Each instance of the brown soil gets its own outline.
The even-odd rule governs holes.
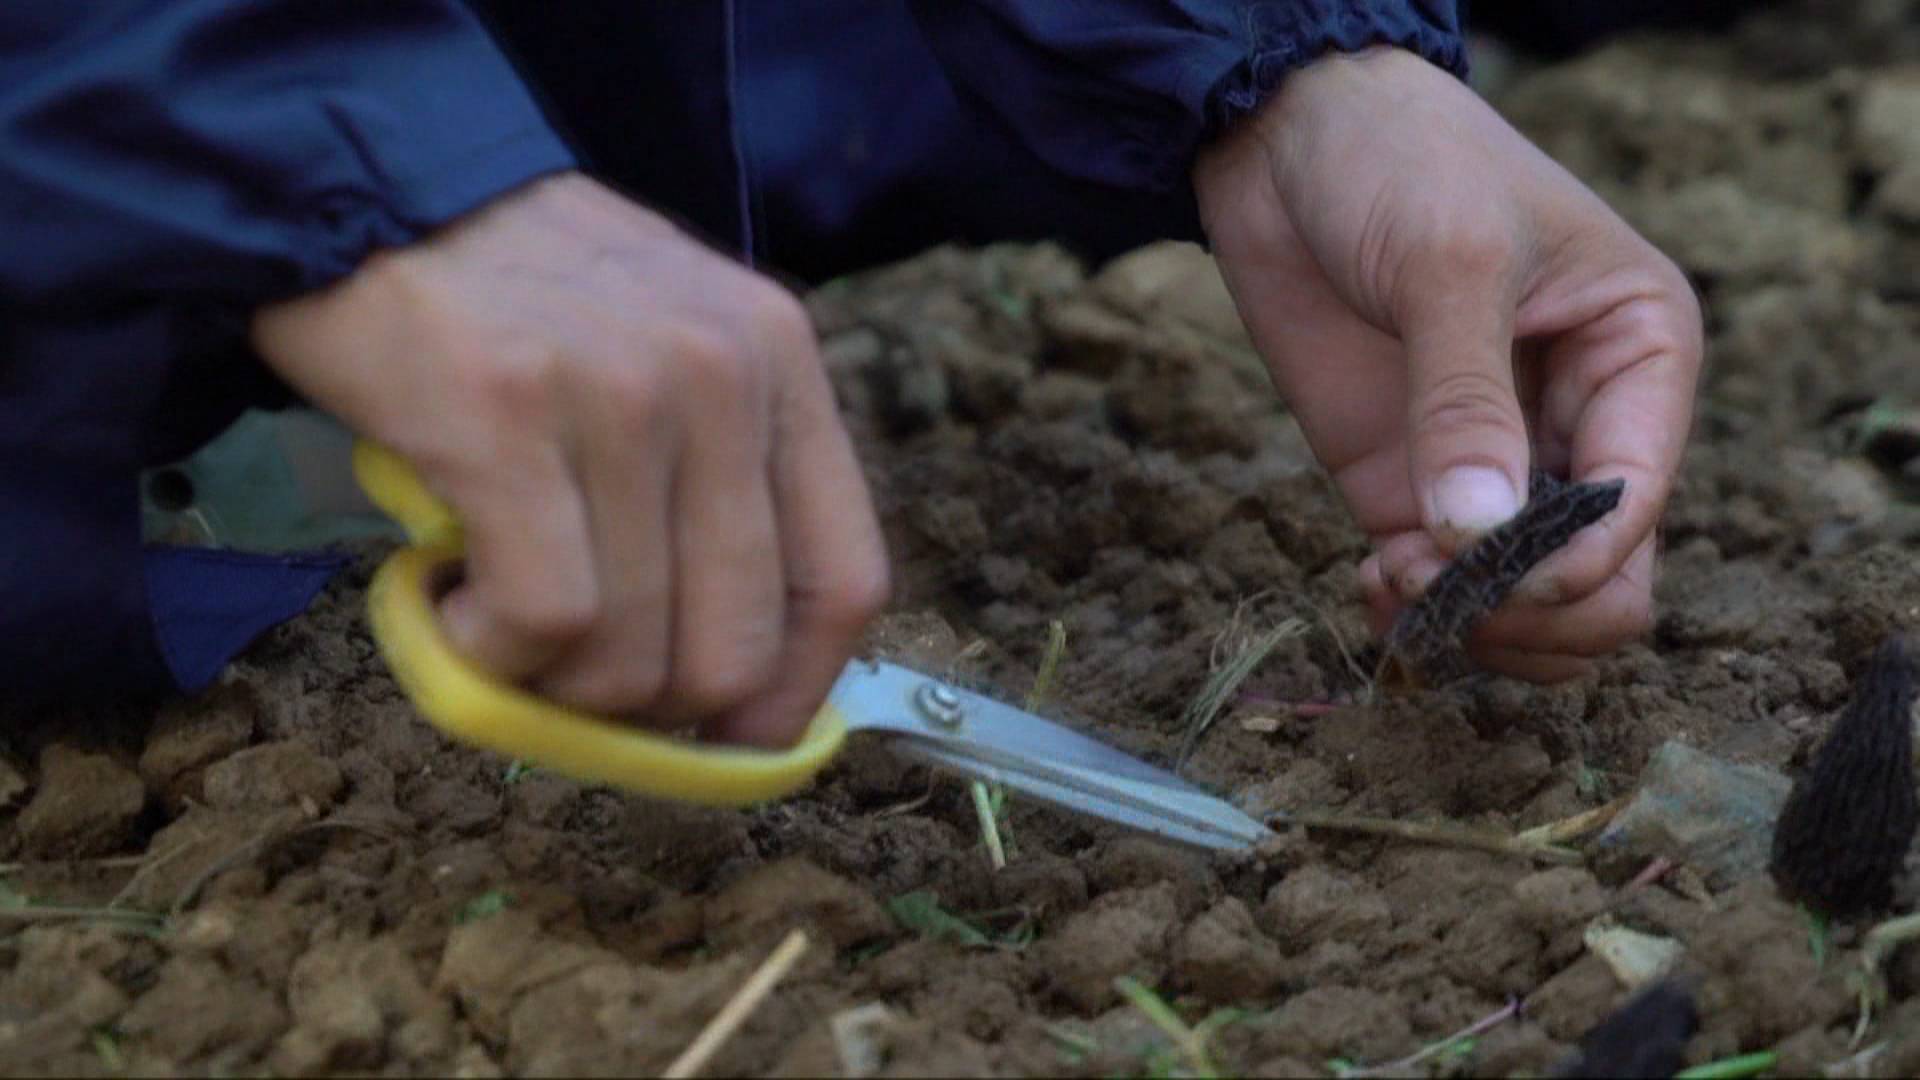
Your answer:
[[[1133,974],[1197,1021],[1217,1007],[1245,1010],[1210,1040],[1216,1065],[1236,1072],[1325,1074],[1329,1059],[1390,1062],[1521,997],[1524,1014],[1433,1067],[1493,1075],[1545,1072],[1628,993],[1581,938],[1596,914],[1681,941],[1704,1021],[1688,1061],[1772,1048],[1797,1072],[1847,1056],[1857,926],[1838,927],[1823,967],[1799,915],[1761,875],[1702,899],[1685,872],[1627,893],[1622,869],[1541,868],[1504,856],[1364,838],[1292,834],[1259,857],[1201,856],[1015,802],[1010,867],[989,870],[963,786],[856,746],[803,796],[743,813],[673,806],[575,784],[448,743],[416,718],[382,669],[359,613],[370,554],[310,615],[263,640],[216,691],[151,714],[12,717],[0,777],[7,887],[32,906],[0,909],[0,1072],[629,1073],[662,1069],[794,925],[818,943],[714,1060],[712,1073],[1139,1074],[1184,1067],[1113,980]],[[1847,697],[1848,679],[1888,630],[1920,623],[1920,518],[1909,504],[1920,429],[1904,445],[1869,404],[1920,400],[1920,37],[1871,14],[1913,5],[1810,3],[1713,41],[1651,38],[1502,80],[1499,104],[1696,275],[1710,312],[1711,362],[1698,432],[1668,524],[1658,630],[1585,683],[1549,689],[1483,680],[1367,706],[1341,646],[1365,641],[1351,573],[1364,547],[1266,383],[1214,276],[1192,248],[1155,248],[1093,273],[1049,247],[940,252],[821,289],[811,302],[898,564],[896,612],[874,631],[874,648],[1018,695],[1029,687],[1053,618],[1070,632],[1053,712],[1143,756],[1167,762],[1182,741],[1181,712],[1236,638],[1297,615],[1313,629],[1280,645],[1244,689],[1269,700],[1342,703],[1332,714],[1253,725],[1231,710],[1202,738],[1186,772],[1254,809],[1306,808],[1521,828],[1567,816],[1629,789],[1654,747],[1674,737],[1733,759],[1798,770]],[[1871,1067],[1883,1076],[1920,1071],[1919,964],[1901,954],[1871,1038],[1897,1037]],[[888,901],[919,889],[986,930],[992,946],[922,939],[890,916]],[[852,1057],[835,1042],[831,1018],[876,1001],[885,1007]],[[63,916],[51,904],[168,915]],[[1900,911],[1916,902],[1911,873],[1895,891]]]

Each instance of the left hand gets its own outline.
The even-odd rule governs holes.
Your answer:
[[[1311,445],[1376,550],[1360,569],[1377,630],[1382,630],[1466,543],[1519,508],[1531,463],[1582,480],[1626,479],[1622,506],[1541,565],[1473,638],[1472,653],[1487,668],[1536,681],[1563,680],[1648,630],[1651,622],[1655,535],[1689,429],[1702,354],[1701,312],[1684,275],[1591,192],[1521,136],[1465,85],[1409,52],[1376,49],[1322,59],[1293,74],[1261,111],[1203,153],[1193,175],[1207,232],[1241,315]]]

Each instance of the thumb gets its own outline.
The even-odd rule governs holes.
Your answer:
[[[1527,426],[1514,385],[1511,308],[1480,296],[1432,306],[1402,325],[1409,372],[1409,467],[1425,528],[1448,554],[1516,514],[1526,495],[1530,455]]]

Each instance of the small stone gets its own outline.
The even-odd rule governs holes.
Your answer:
[[[1787,798],[1790,783],[1776,771],[1760,766],[1731,764],[1674,740],[1657,749],[1643,774],[1639,791],[1596,841],[1596,850],[1608,860],[1624,860],[1629,864],[1664,855],[1700,870],[1716,888],[1758,875],[1767,868],[1773,824]]]
[[[1587,948],[1604,962],[1624,987],[1636,989],[1668,974],[1678,962],[1683,951],[1682,945],[1670,938],[1644,933],[1601,918],[1589,926],[1584,937]]]
[[[344,779],[338,766],[299,742],[283,741],[255,746],[232,755],[208,768],[204,781],[205,797],[210,806],[232,810],[300,806],[303,797],[319,807],[331,806],[344,789]]]
[[[40,783],[33,798],[20,813],[16,826],[24,854],[34,859],[94,857],[121,849],[133,839],[136,825],[146,803],[146,789],[137,775],[108,755],[87,753],[54,743],[40,754]]]

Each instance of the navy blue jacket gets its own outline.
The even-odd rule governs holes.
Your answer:
[[[1288,71],[1323,53],[1383,43],[1409,48],[1458,73],[1465,65],[1454,0],[734,0],[545,4],[523,0],[8,0],[0,6],[0,701],[200,688],[258,632],[302,610],[338,565],[334,559],[146,546],[139,535],[138,471],[190,452],[248,407],[285,398],[244,344],[250,310],[339,280],[376,248],[405,244],[533,177],[579,167],[680,218],[722,248],[803,279],[816,279],[949,240],[1058,238],[1096,259],[1155,237],[1199,237],[1187,172],[1199,145],[1260,103]]]

